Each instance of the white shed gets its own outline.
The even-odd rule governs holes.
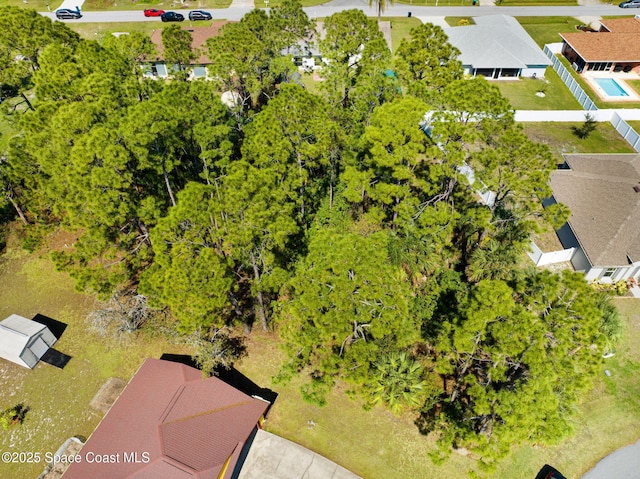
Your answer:
[[[0,357],[25,367],[33,369],[41,358],[57,340],[57,339],[48,327],[36,321],[31,320],[15,314],[12,315],[0,322]]]

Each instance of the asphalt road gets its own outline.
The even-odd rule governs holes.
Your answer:
[[[475,16],[501,14],[512,16],[594,16],[598,17],[625,14],[632,15],[640,12],[635,9],[620,9],[616,4],[608,5],[563,6],[547,7],[532,7],[464,6],[456,7],[448,6],[428,7],[396,4],[386,9],[384,16],[404,17],[410,12],[415,16]],[[75,20],[61,20],[69,23],[130,22],[160,22],[160,18],[149,18],[143,17],[142,10],[137,11],[112,11],[90,12],[83,11],[83,18]],[[335,0],[323,5],[304,8],[309,18],[317,18],[326,17],[340,11],[356,8],[363,10],[367,15],[373,17],[377,16],[376,10],[369,6],[368,0]],[[209,9],[215,19],[239,20],[251,9],[244,7],[231,7],[224,9]],[[40,12],[45,16],[55,19],[54,12]],[[189,10],[174,10],[187,16]]]
[[[614,452],[600,461],[594,468],[582,477],[582,479],[640,479],[640,440],[634,444],[620,449]]]

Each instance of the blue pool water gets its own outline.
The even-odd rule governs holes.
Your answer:
[[[593,80],[603,89],[608,96],[619,97],[626,97],[630,95],[613,79],[611,78],[594,78]]]

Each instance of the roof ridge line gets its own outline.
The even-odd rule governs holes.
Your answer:
[[[249,397],[249,399],[238,403],[230,404],[220,407],[203,411],[199,413],[181,417],[168,422],[161,422],[160,426],[168,425],[206,415],[211,414],[229,409],[251,403],[250,399],[254,399]]]

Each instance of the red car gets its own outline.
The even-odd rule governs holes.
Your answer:
[[[144,12],[144,16],[147,17],[158,17],[165,13],[165,11],[164,10],[154,9],[145,9]]]

